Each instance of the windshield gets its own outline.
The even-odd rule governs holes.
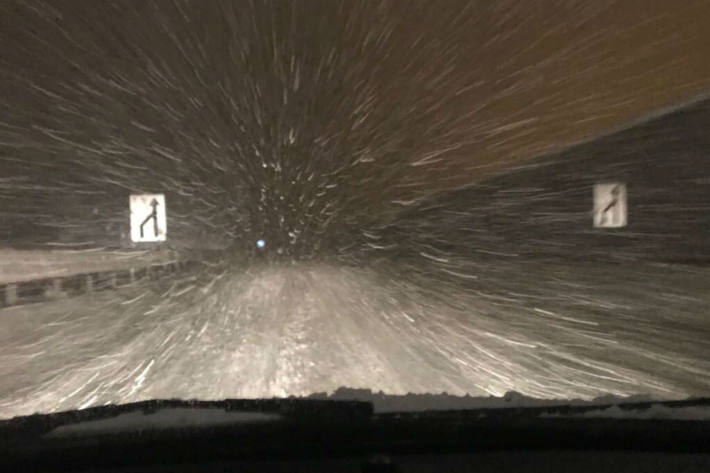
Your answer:
[[[707,2],[646,2],[641,10],[627,2],[349,1],[279,1],[51,2],[9,0],[0,9],[0,418],[152,399],[214,399],[323,395],[345,388],[354,397],[377,393],[396,395],[502,396],[560,401],[620,397],[675,399],[710,395],[710,170],[706,156],[710,146],[710,34]]]

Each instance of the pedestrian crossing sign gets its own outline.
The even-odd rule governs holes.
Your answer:
[[[165,198],[164,194],[131,194],[129,200],[130,214],[131,240],[134,242],[158,242],[166,240],[166,211]]]

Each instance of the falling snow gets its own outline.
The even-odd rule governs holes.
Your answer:
[[[269,397],[331,392],[341,386],[387,392],[498,395],[511,391],[538,398],[593,398],[606,395],[676,398],[710,393],[710,236],[706,129],[710,122],[708,53],[710,8],[706,2],[646,5],[641,13],[622,1],[516,2],[274,1],[48,2],[20,0],[0,4],[0,249],[43,255],[61,248],[87,258],[110,251],[170,251],[193,265],[157,281],[0,310],[0,417],[154,398]],[[128,195],[144,193],[166,195],[169,240],[154,247],[138,246],[130,241]],[[591,200],[594,182],[611,180],[628,183],[629,226],[609,234],[592,227]],[[9,281],[19,263],[0,265]]]

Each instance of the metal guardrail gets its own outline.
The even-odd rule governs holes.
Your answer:
[[[87,293],[112,289],[129,286],[143,280],[157,280],[186,266],[188,262],[173,261],[166,263],[157,263],[145,267],[78,274],[61,277],[53,277],[0,285],[0,308],[24,305],[73,297]]]

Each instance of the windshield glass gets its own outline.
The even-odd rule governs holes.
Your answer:
[[[563,400],[621,396],[675,399],[710,395],[710,170],[706,155],[710,145],[710,28],[707,2],[645,2],[643,9],[622,1],[270,1],[52,2],[8,0],[0,8],[0,418],[159,398],[210,399],[328,394],[347,387],[355,398],[368,392],[500,396]]]

